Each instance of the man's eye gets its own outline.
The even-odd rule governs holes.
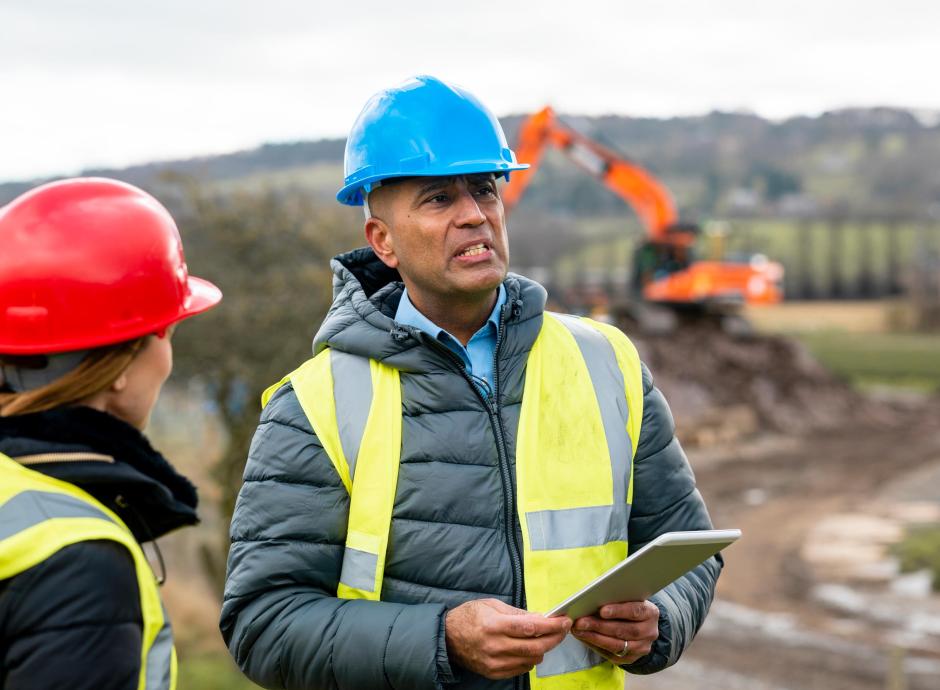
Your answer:
[[[448,200],[448,196],[444,193],[440,193],[432,196],[426,199],[426,202],[431,203],[446,203]]]
[[[477,195],[488,196],[493,196],[496,194],[496,190],[490,185],[486,185],[481,187],[477,190]]]

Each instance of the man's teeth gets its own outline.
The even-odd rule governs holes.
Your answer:
[[[470,247],[461,252],[459,256],[471,256],[481,254],[488,250],[485,244],[479,244]]]

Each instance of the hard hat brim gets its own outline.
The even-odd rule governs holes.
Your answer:
[[[217,305],[222,300],[222,292],[217,286],[207,280],[193,276],[188,276],[188,284],[191,292],[191,296],[187,303],[181,310],[179,317],[175,322],[206,311]]]
[[[530,168],[530,164],[486,161],[465,161],[444,166],[435,166],[416,171],[406,171],[365,176],[359,179],[355,179],[355,175],[336,195],[336,200],[345,205],[358,206],[363,205],[362,187],[384,180],[406,177],[436,177],[455,176],[482,173],[492,173],[498,176]]]

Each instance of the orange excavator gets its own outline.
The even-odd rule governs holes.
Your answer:
[[[669,190],[647,171],[561,122],[551,108],[547,107],[523,121],[515,150],[519,161],[530,164],[530,169],[513,173],[509,182],[502,190],[502,200],[508,214],[518,203],[537,169],[547,145],[562,150],[577,165],[595,177],[630,205],[638,217],[647,234],[634,253],[633,287],[643,301],[687,314],[702,313],[734,314],[742,305],[774,304],[782,299],[783,266],[759,256],[742,262],[719,260],[694,260],[693,249],[701,229],[696,225],[680,223],[676,207]]]

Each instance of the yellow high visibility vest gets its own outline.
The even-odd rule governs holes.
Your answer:
[[[517,507],[523,538],[523,565],[527,606],[534,611],[546,611],[627,556],[627,526],[633,491],[632,469],[642,418],[643,399],[640,361],[634,346],[617,328],[591,320],[546,313],[541,331],[528,357],[516,447]],[[290,381],[307,418],[351,497],[345,552],[337,597],[380,600],[400,460],[402,424],[401,387],[397,370],[380,362],[326,349],[266,391],[262,399],[263,406],[280,386]],[[532,690],[623,689],[624,672],[570,635],[529,673]]]
[[[11,578],[39,564],[67,546],[88,540],[110,540],[120,543],[128,549],[135,563],[143,620],[141,662],[138,690],[174,690],[176,686],[177,662],[170,625],[159,596],[156,579],[142,549],[121,519],[92,496],[75,486],[27,468],[0,453],[0,580]]]

